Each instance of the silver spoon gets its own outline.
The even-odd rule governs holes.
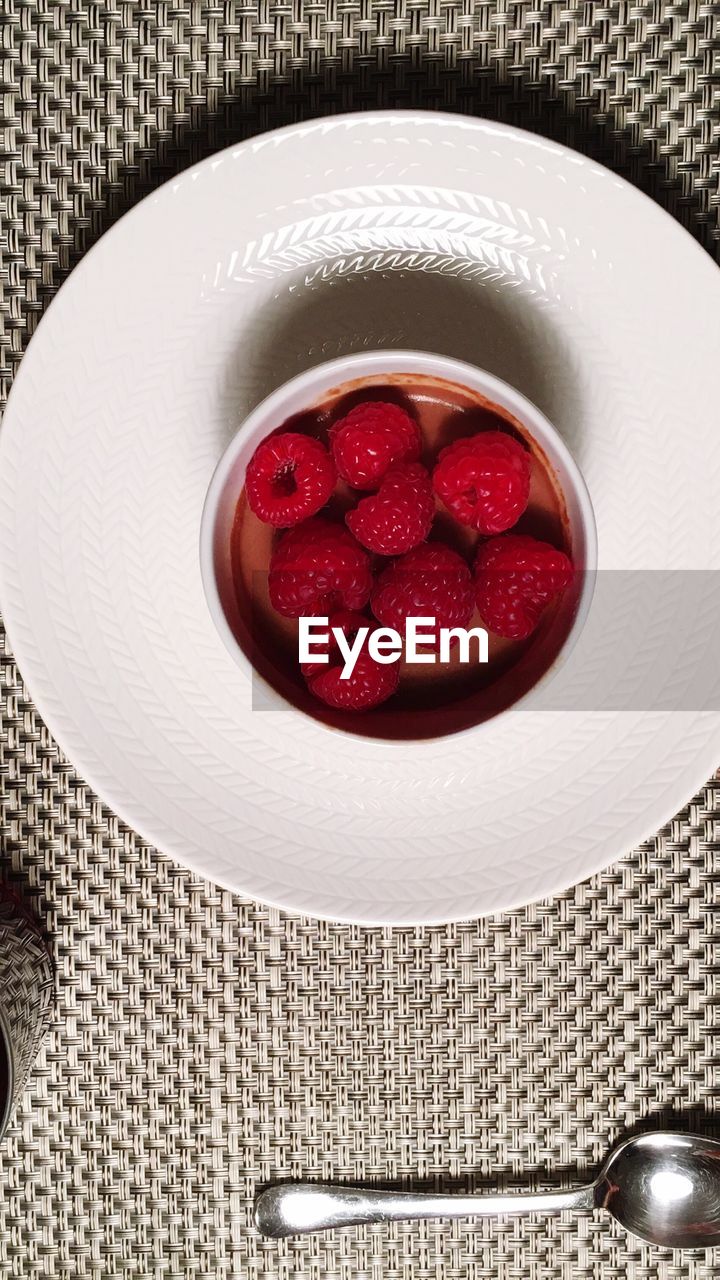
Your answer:
[[[656,1132],[628,1138],[611,1153],[596,1180],[587,1186],[565,1191],[526,1194],[456,1195],[420,1194],[308,1183],[282,1184],[261,1191],[254,1206],[257,1229],[265,1236],[280,1238],[344,1226],[399,1221],[531,1213],[554,1213],[562,1210],[589,1211],[597,1207],[605,1208],[632,1234],[659,1246],[705,1248],[720,1244],[720,1141],[677,1132]]]

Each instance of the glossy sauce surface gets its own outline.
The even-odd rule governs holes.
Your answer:
[[[476,663],[477,647],[473,643],[471,664],[460,663],[456,652],[449,663],[417,664],[401,663],[400,689],[387,704],[370,713],[356,714],[333,712],[308,693],[297,662],[297,621],[279,616],[269,603],[267,577],[272,550],[283,533],[260,521],[249,509],[244,492],[239,501],[232,534],[233,581],[243,624],[237,637],[257,670],[276,690],[302,710],[338,727],[378,737],[408,739],[446,734],[487,718],[511,703],[534,683],[555,657],[567,629],[558,615],[567,611],[562,604],[551,605],[534,635],[523,641],[511,641],[488,634],[489,663]],[[320,404],[278,426],[314,435],[326,442],[328,427],[357,404],[372,399],[401,403],[419,422],[424,440],[423,462],[431,470],[439,450],[459,438],[490,430],[506,430],[522,440],[531,454],[530,504],[512,532],[532,534],[570,552],[564,498],[546,459],[519,422],[468,389],[440,379],[399,376],[369,385],[340,387]],[[480,534],[459,525],[439,503],[429,541],[442,541],[463,553],[471,568]],[[333,499],[321,514],[339,518],[364,495],[339,482]],[[376,572],[391,562],[376,556]],[[470,626],[483,626],[476,612]]]

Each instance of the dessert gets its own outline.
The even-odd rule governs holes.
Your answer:
[[[451,732],[490,717],[521,697],[553,663],[573,618],[577,595],[564,497],[541,449],[518,420],[470,388],[430,376],[401,375],[339,387],[261,442],[247,468],[247,483],[237,505],[231,545],[232,580],[237,604],[234,634],[257,670],[285,698],[309,714],[352,731],[393,738],[424,737]],[[402,634],[408,618],[431,617],[435,625],[425,628],[423,656],[408,662],[408,651],[383,660],[375,643],[389,629]],[[325,618],[340,631],[340,647],[332,629],[313,656],[330,659],[299,663],[300,618]],[[487,630],[484,656],[456,641],[449,629]],[[357,645],[353,667],[344,667],[342,638],[347,634]],[[292,466],[293,494],[283,494],[283,459]]]
[[[572,564],[567,554],[546,542],[526,535],[507,534],[480,544],[475,563],[475,586],[477,607],[484,625],[497,635],[512,639],[524,639],[535,631],[545,606],[570,584],[573,574]]]
[[[368,653],[369,635],[365,640],[348,677],[343,679],[345,660],[332,636],[334,628],[340,628],[347,640],[352,643],[360,629],[368,628],[368,619],[361,614],[347,610],[329,616],[330,637],[328,643],[320,647],[319,652],[327,655],[329,663],[311,662],[301,664],[301,671],[312,693],[331,707],[352,711],[367,711],[385,701],[397,690],[400,678],[398,664],[381,664]]]
[[[440,452],[433,474],[433,487],[445,506],[457,520],[484,535],[499,534],[515,525],[527,507],[530,488],[530,457],[527,449],[505,431],[485,431],[468,438],[458,439]]]
[[[409,551],[425,541],[430,531],[435,514],[435,503],[429,474],[420,463],[392,464],[381,481],[377,494],[361,499],[355,508],[349,511],[345,518],[347,526],[361,544],[371,551],[384,556],[397,556]]]
[[[372,400],[357,405],[330,427],[329,437],[332,454],[339,474],[352,488],[373,490],[378,486],[392,463],[413,462],[421,456],[422,438],[417,422],[408,412],[396,403]]]
[[[275,432],[259,445],[248,466],[246,476],[246,491],[250,508],[258,518],[277,527],[291,526],[315,514],[326,504],[334,489],[336,478],[335,464],[330,454],[320,441],[310,436],[293,431]]]
[[[371,598],[371,609],[376,619],[384,625],[403,632],[409,617],[427,617],[435,619],[435,626],[426,629],[434,634],[433,648],[438,647],[440,628],[468,627],[474,607],[474,592],[470,571],[464,558],[456,551],[439,542],[432,542],[415,548],[383,569],[376,581]]]
[[[349,531],[339,524],[319,516],[306,521],[284,534],[273,552],[269,565],[268,582],[269,598],[274,609],[284,617],[295,618],[305,615],[323,615],[341,608],[348,610],[360,610],[368,601],[372,585],[369,557]]]

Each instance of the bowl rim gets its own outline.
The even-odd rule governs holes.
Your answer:
[[[305,388],[308,392],[306,408],[311,408],[319,396],[348,381],[407,373],[440,378],[484,395],[519,419],[534,439],[537,435],[544,449],[549,443],[570,478],[572,493],[577,505],[584,544],[583,579],[571,625],[562,644],[544,672],[523,694],[486,720],[440,734],[398,739],[384,738],[370,732],[358,736],[393,747],[415,742],[426,743],[476,734],[521,707],[526,708],[565,665],[580,636],[588,616],[594,594],[598,555],[597,523],[591,498],[583,473],[557,428],[527,396],[502,378],[464,360],[415,349],[390,348],[351,353],[320,362],[284,381],[264,398],[243,419],[228,442],[214,470],[205,497],[200,524],[199,555],[203,591],[213,623],[231,657],[249,679],[262,685],[265,697],[280,710],[292,711],[331,733],[348,734],[348,730],[314,716],[288,700],[258,672],[233,633],[222,602],[215,569],[215,533],[221,497],[248,436],[267,420],[267,435],[275,428],[270,423],[303,409],[287,410],[286,402]]]

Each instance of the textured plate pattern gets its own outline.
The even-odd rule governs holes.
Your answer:
[[[673,1257],[640,1247],[600,1219],[380,1232],[279,1247],[259,1242],[247,1225],[254,1184],[287,1173],[386,1179],[448,1176],[518,1180],[524,1167],[592,1165],[623,1126],[680,1112],[682,1120],[717,1133],[716,915],[720,798],[717,785],[706,788],[660,836],[612,870],[546,904],[474,924],[388,931],[298,921],[215,890],[143,845],[96,797],[56,750],[7,656],[2,665],[2,783],[5,866],[32,890],[51,930],[62,982],[58,1022],[0,1158],[0,1263],[4,1275],[40,1280],[292,1276],[547,1280],[710,1280],[717,1272],[713,1257]],[[179,169],[243,135],[302,114],[393,105],[467,110],[533,128],[613,166],[655,197],[711,248],[718,245],[717,8],[701,3],[527,7],[486,2],[301,4],[67,5],[40,0],[32,7],[6,4],[2,47],[4,144],[0,372],[7,385],[38,315],[71,264],[139,196]]]

